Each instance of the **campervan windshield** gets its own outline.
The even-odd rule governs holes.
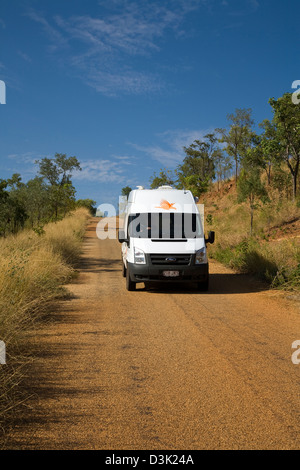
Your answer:
[[[163,239],[187,239],[203,237],[203,231],[199,213],[138,213],[136,214],[130,214],[128,220],[128,233],[129,237],[138,238]]]

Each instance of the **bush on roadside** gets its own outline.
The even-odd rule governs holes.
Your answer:
[[[253,274],[268,282],[272,287],[281,288],[289,288],[295,290],[299,290],[300,286],[300,243],[296,240],[286,240],[270,242],[266,242],[255,238],[246,238],[234,246],[225,246],[218,243],[215,248],[210,248],[210,256],[241,273],[246,273]]]

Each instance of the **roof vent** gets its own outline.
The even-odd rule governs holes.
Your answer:
[[[158,189],[173,189],[173,187],[172,186],[164,185],[157,188]]]

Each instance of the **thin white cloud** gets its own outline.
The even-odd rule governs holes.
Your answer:
[[[149,156],[153,159],[159,161],[165,167],[172,167],[177,165],[183,158],[179,151],[171,149],[170,150],[162,148],[161,146],[142,146],[134,144],[133,145],[136,149],[144,153]]]
[[[114,157],[115,159],[120,161],[122,165],[134,165],[135,160],[136,162],[136,157],[134,156],[118,156],[114,155]]]
[[[126,180],[124,173],[124,169],[122,165],[127,165],[129,161],[114,161],[106,159],[88,159],[90,160],[81,161],[81,165],[82,171],[74,173],[73,179],[80,180],[84,180],[93,182],[106,183],[116,183],[120,184]]]
[[[108,70],[99,70],[98,65],[90,65],[90,69],[88,75],[84,79],[85,83],[106,96],[114,96],[119,93],[132,94],[140,94],[156,92],[162,89],[164,86],[159,77],[155,76],[154,74],[138,72],[133,70],[129,71],[123,70],[112,64]],[[82,64],[82,70],[87,70],[86,66]]]
[[[159,54],[162,46],[161,40],[168,31],[179,35],[183,34],[181,26],[187,14],[200,6],[206,0],[170,0],[167,5],[162,2],[149,2],[144,0],[134,1],[119,1],[104,2],[101,16],[93,16],[89,15],[79,16],[46,18],[38,12],[31,10],[28,15],[31,19],[41,25],[51,42],[50,51],[58,53],[63,49],[68,48],[67,62],[85,83],[102,93],[108,95],[114,95],[120,92],[133,94],[151,93],[159,91],[165,86],[157,74],[143,68],[142,63],[136,61],[135,57],[146,58],[154,54]]]
[[[18,51],[18,55],[25,61],[29,63],[33,62],[32,61],[31,57],[27,55],[27,54],[22,51]]]
[[[60,32],[58,28],[51,24],[44,16],[33,9],[30,9],[27,14],[30,19],[40,24],[45,32],[48,36],[51,41],[51,45],[48,50],[52,52],[62,47],[67,45],[67,40],[62,32]]]
[[[149,156],[153,159],[158,161],[165,167],[174,168],[183,161],[185,155],[183,148],[188,146],[196,140],[201,140],[206,135],[214,131],[212,129],[208,129],[204,130],[168,130],[158,135],[158,137],[161,141],[159,145],[142,146],[134,143],[130,144],[137,150]]]
[[[104,159],[95,159],[81,160],[80,165],[83,171],[74,171],[71,179],[78,180],[83,180],[92,182],[97,181],[103,183],[123,183],[126,179],[125,171],[128,171],[128,167],[135,164],[136,157],[129,155],[112,155],[111,157]],[[37,174],[38,168],[37,161],[43,158],[54,158],[50,155],[42,155],[36,152],[25,152],[27,153],[10,154],[6,156],[6,160],[11,161],[13,168],[11,170],[16,173],[22,168],[22,174],[27,173],[31,175]]]
[[[35,164],[36,160],[42,158],[40,154],[36,152],[27,152],[23,153],[16,153],[7,155],[3,160],[5,167],[5,172],[10,174],[17,173],[21,174],[24,182],[36,176],[38,169],[37,165]]]
[[[38,159],[43,158],[36,152],[24,152],[26,153],[16,154],[10,154],[6,157],[11,160],[15,160],[18,163],[26,163],[24,164],[32,163],[34,164]]]

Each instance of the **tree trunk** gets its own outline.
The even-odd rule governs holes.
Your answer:
[[[252,237],[253,229],[254,210],[254,206],[255,196],[252,194],[250,194],[249,198],[250,206],[250,237]]]
[[[250,219],[250,236],[252,236],[253,228],[253,222],[254,214],[254,210],[255,209],[251,208]]]
[[[294,173],[293,178],[293,199],[295,202],[297,195],[297,175],[298,174]]]
[[[285,159],[287,163],[289,169],[292,175],[293,179],[293,200],[296,200],[297,194],[297,180],[299,171],[300,159],[300,155],[294,153],[296,162],[294,168],[292,165],[289,160],[289,154],[287,150],[287,154]]]
[[[266,170],[267,174],[267,179],[269,187],[271,184],[271,174],[272,164],[269,162]]]

